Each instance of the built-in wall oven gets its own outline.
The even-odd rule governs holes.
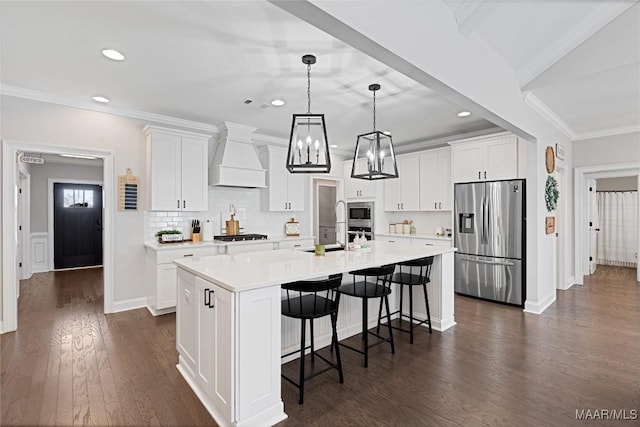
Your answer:
[[[353,202],[347,204],[348,220],[348,225],[349,242],[352,242],[358,232],[363,233],[368,240],[374,240],[374,202]]]

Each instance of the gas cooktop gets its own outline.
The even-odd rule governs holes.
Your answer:
[[[256,234],[240,234],[238,235],[222,235],[214,236],[214,240],[226,242],[242,241],[253,240],[264,240],[268,239],[268,235]]]

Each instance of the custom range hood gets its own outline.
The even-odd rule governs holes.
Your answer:
[[[252,135],[257,128],[224,121],[222,125],[217,126],[220,130],[217,146],[213,160],[209,170],[209,186],[223,186],[257,188],[265,188],[265,171],[260,162],[252,140]]]

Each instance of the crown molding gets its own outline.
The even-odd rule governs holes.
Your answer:
[[[136,110],[110,106],[98,105],[90,101],[79,100],[74,98],[30,89],[3,84],[0,84],[0,94],[9,96],[76,108],[120,116],[142,120],[148,122],[152,122],[212,133],[218,133],[218,127],[214,125],[168,116]]]
[[[433,139],[405,144],[398,144],[394,146],[394,151],[399,154],[404,154],[423,150],[433,148],[445,146],[450,142],[464,140],[491,135],[508,134],[505,130],[499,127],[493,127],[485,129]]]
[[[613,136],[632,133],[640,133],[640,125],[634,125],[630,126],[627,126],[596,131],[577,134],[575,137],[574,141],[584,140],[598,138]]]
[[[573,28],[567,30],[565,37],[559,39],[544,49],[536,56],[531,59],[517,71],[520,87],[523,88],[541,74],[566,55],[576,48],[617,17],[635,4],[636,2],[604,2],[594,9],[586,18],[581,21]]]
[[[577,137],[575,133],[566,122],[565,122],[552,110],[530,91],[523,92],[523,99],[526,105],[527,105],[553,125],[571,140],[573,140]]]

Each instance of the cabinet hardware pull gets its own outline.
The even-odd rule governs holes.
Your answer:
[[[479,171],[478,174],[478,179],[481,179],[481,171]]]
[[[205,290],[204,288],[204,304],[205,306],[209,306],[210,300],[209,302],[210,297],[209,290],[207,287]]]
[[[441,204],[443,203],[439,202],[439,209],[442,209]]]
[[[487,173],[488,172],[484,171],[484,178],[487,179]]]
[[[397,207],[397,209],[400,210],[400,205],[398,202]]]
[[[434,209],[437,209],[437,202],[434,202]]]
[[[186,208],[186,202],[187,201],[183,200],[183,209]]]
[[[179,210],[180,206],[180,200],[177,200],[177,207]]]
[[[183,257],[191,257],[194,255],[192,254],[187,254],[183,255]]]
[[[212,300],[211,295],[215,294],[214,293],[214,290],[210,290],[209,293],[209,301],[210,305],[209,306],[210,308],[214,308],[215,306],[215,305]]]
[[[405,204],[401,203],[401,209],[404,210],[404,205]]]

